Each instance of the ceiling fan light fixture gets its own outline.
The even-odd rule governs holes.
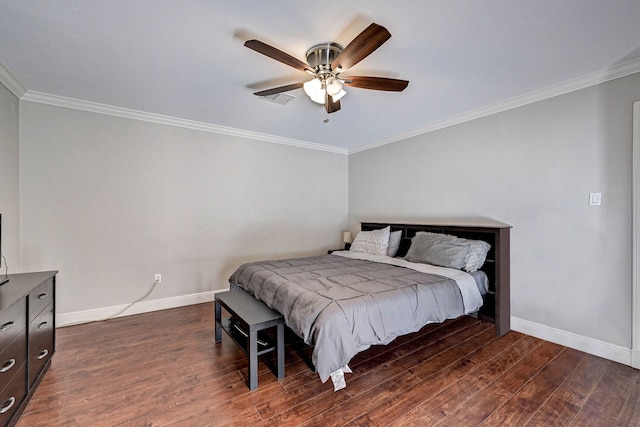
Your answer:
[[[325,82],[326,90],[328,94],[335,97],[337,95],[341,92],[343,88],[343,84],[342,83],[339,79],[334,76],[329,76],[326,80]]]
[[[319,78],[315,78],[309,81],[308,81],[303,84],[303,88],[305,92],[311,99],[313,101],[320,104],[325,104],[325,91],[322,83]]]
[[[333,102],[336,102],[342,98],[346,93],[347,92],[342,89],[337,94],[333,95],[332,96]]]

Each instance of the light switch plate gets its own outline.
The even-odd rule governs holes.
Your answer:
[[[598,192],[592,192],[590,193],[589,194],[589,205],[592,206],[599,206],[601,205],[601,201],[602,193]]]

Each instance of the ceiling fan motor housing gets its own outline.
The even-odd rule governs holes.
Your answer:
[[[331,72],[331,64],[338,56],[343,51],[343,47],[339,44],[335,43],[322,43],[312,47],[308,50],[306,55],[308,64],[318,73],[327,72]]]

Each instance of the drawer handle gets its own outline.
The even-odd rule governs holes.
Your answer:
[[[38,326],[38,329],[42,329],[46,328],[48,323],[46,322],[48,321],[43,321],[45,322],[41,322]]]
[[[49,353],[47,349],[43,349],[37,356],[38,360],[41,360],[46,357]]]
[[[4,364],[0,370],[0,373],[4,373],[8,371],[15,365],[16,361],[14,358],[12,358]]]
[[[12,396],[4,402],[3,406],[0,410],[0,414],[3,414],[9,411],[15,403],[16,402],[16,398]]]
[[[43,299],[47,298],[48,294],[46,293],[42,293],[38,295],[38,299]]]
[[[15,323],[14,321],[10,321],[1,326],[0,329],[0,331],[5,331],[9,329],[15,325]]]

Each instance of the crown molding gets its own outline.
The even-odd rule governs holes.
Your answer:
[[[347,155],[349,151],[345,148],[337,147],[277,136],[195,121],[118,107],[49,94],[29,90],[20,97],[21,100],[90,112],[143,121],[206,132],[226,135],[302,148]]]
[[[432,124],[382,140],[348,150],[349,155],[364,151],[449,127],[480,118],[509,110],[572,92],[640,72],[640,59],[637,59],[610,67],[610,68],[592,73],[516,97],[481,108],[457,115]]]
[[[0,65],[0,82],[5,86],[18,98],[22,98],[27,91],[22,85],[9,71],[1,62]]]
[[[573,79],[478,109],[454,116],[438,122],[355,148],[349,149],[267,134],[156,114],[70,98],[27,90],[16,80],[0,62],[0,81],[21,100],[132,119],[201,131],[291,146],[346,155],[358,153],[477,119],[555,97],[640,72],[640,58]]]

